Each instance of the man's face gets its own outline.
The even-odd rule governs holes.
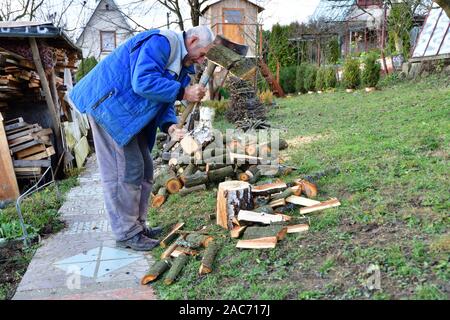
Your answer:
[[[195,63],[200,64],[204,62],[206,58],[206,54],[207,54],[212,45],[205,47],[203,47],[199,46],[198,41],[199,43],[198,38],[196,36],[186,39],[186,46],[188,53],[184,61],[185,66],[189,66]]]

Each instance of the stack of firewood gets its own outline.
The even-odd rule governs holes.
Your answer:
[[[179,194],[183,196],[199,191],[206,190],[208,186],[215,186],[223,181],[235,179],[255,183],[262,177],[276,177],[286,175],[292,172],[292,168],[278,164],[278,151],[288,148],[287,141],[280,139],[270,140],[270,137],[261,138],[262,134],[253,132],[236,134],[232,137],[225,137],[219,132],[200,127],[196,129],[180,142],[174,145],[172,149],[161,152],[156,162],[161,164],[155,178],[152,206],[157,209],[164,204],[170,194]],[[162,149],[167,148],[168,138],[165,134],[158,134],[157,139],[158,147]]]
[[[40,177],[43,169],[51,166],[51,156],[55,154],[55,151],[51,141],[52,130],[43,128],[37,124],[29,124],[21,118],[5,121],[5,128],[8,144],[13,160],[14,168],[17,179],[34,179]]]

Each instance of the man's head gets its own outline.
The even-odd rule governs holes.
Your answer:
[[[198,26],[188,30],[186,33],[185,43],[188,53],[184,61],[185,66],[189,66],[195,63],[202,64],[204,61],[207,53],[211,47],[214,41],[215,37],[211,29],[205,26]]]

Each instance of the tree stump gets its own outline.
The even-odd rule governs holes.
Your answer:
[[[253,202],[250,183],[241,181],[230,181],[219,184],[217,198],[217,224],[228,230],[233,230],[233,218],[237,217],[240,210],[249,210],[253,209]]]

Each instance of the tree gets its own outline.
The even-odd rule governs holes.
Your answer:
[[[295,64],[296,60],[295,54],[295,50],[289,41],[290,26],[282,26],[276,23],[272,28],[269,41],[269,48],[268,63],[271,70],[275,72],[277,68],[277,64],[279,63],[280,67],[285,67],[290,66]]]
[[[36,17],[36,12],[43,4],[45,0],[2,0],[2,5],[0,9],[0,21],[18,21],[27,19],[27,20],[31,21]]]
[[[447,0],[435,0],[436,3],[442,8],[443,8],[449,18],[450,18],[450,2]]]
[[[169,10],[177,16],[178,20],[177,22],[181,30],[184,31],[184,21],[179,0],[157,0],[158,2]]]
[[[192,24],[194,27],[199,25],[201,16],[202,6],[209,0],[188,0],[188,1],[191,11],[190,15],[191,13]]]
[[[183,10],[187,5],[188,9],[189,7],[192,26],[199,26],[200,22],[201,13],[204,7],[204,5],[208,3],[208,0],[184,0],[184,2],[179,0],[157,0],[158,4],[159,3],[177,16],[178,21],[177,22],[181,30],[185,29],[183,14]]]

